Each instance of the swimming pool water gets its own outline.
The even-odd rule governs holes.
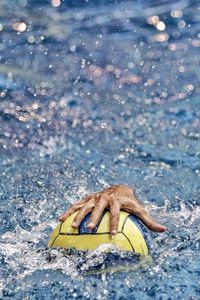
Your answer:
[[[7,299],[200,299],[200,236],[199,232],[200,218],[200,90],[199,86],[200,36],[200,6],[198,1],[36,1],[25,0],[4,1],[0,2],[0,199],[1,206],[0,246],[0,298]],[[162,235],[152,234],[153,256],[141,259],[131,254],[115,251],[106,254],[100,249],[86,253],[47,249],[47,243],[51,230],[57,223],[58,216],[73,202],[92,192],[116,183],[125,183],[135,188],[137,194],[155,218],[170,229]]]

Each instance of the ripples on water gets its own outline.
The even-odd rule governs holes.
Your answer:
[[[27,299],[53,299],[57,298],[106,299],[200,299],[200,260],[199,256],[200,238],[199,232],[200,168],[199,84],[200,8],[198,1],[138,1],[132,2],[110,1],[42,1],[20,1],[0,1],[0,164],[1,168],[0,183],[1,215],[1,271],[0,294],[2,298]],[[89,193],[114,183],[127,183],[135,187],[138,195],[157,218],[169,227],[169,232],[158,236],[154,234],[152,258],[143,259],[115,250],[106,255],[101,248],[95,251],[79,253],[72,251],[50,250],[46,247],[51,228],[56,225],[59,214],[71,203]]]

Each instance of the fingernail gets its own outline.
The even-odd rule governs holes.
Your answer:
[[[116,230],[112,230],[111,234],[114,235],[118,232]]]

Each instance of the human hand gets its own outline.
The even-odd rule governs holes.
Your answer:
[[[120,213],[120,210],[123,210],[137,216],[150,230],[157,232],[163,232],[168,229],[154,220],[146,211],[143,205],[139,201],[136,197],[134,192],[129,186],[125,185],[114,185],[100,192],[94,193],[88,196],[82,200],[72,205],[58,220],[63,221],[75,212],[79,211],[73,221],[72,226],[74,228],[78,228],[80,224],[86,215],[92,211],[88,225],[88,228],[91,229],[95,228],[104,210],[107,208],[110,210],[110,231],[113,236],[117,233]]]

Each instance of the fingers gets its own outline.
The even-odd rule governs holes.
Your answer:
[[[140,214],[139,218],[147,227],[149,229],[152,231],[157,232],[165,232],[167,229],[168,228],[164,226],[155,221],[153,218],[146,213],[141,213],[143,214]]]
[[[80,224],[86,215],[91,211],[94,206],[94,201],[90,201],[84,205],[80,210],[74,219],[72,225],[73,228],[78,228]]]
[[[62,214],[59,218],[60,221],[64,221],[75,212],[79,210],[81,207],[82,209],[83,204],[78,203],[74,205],[70,208],[63,214]]]
[[[130,213],[135,215],[151,230],[157,232],[163,232],[168,229],[154,220],[145,210],[143,206],[137,198],[133,190],[129,186],[123,185],[118,185],[107,188],[103,192],[95,193],[83,199],[66,211],[58,220],[63,221],[75,212],[79,210],[79,211],[73,221],[72,227],[77,228],[80,224],[86,215],[92,210],[92,213],[89,221],[88,228],[93,229],[97,225],[102,214],[105,208],[108,206],[110,207],[110,231],[112,235],[116,235],[118,228],[119,218],[120,212],[120,208]]]
[[[101,196],[103,197],[100,197],[99,202],[98,201],[94,208],[91,215],[88,226],[89,229],[93,229],[98,223],[101,216],[105,208],[107,207],[108,203],[107,198],[105,196]]]
[[[111,235],[115,235],[117,233],[119,220],[120,212],[120,205],[119,201],[118,201],[115,200],[110,203],[110,231]]]
[[[92,200],[92,196],[90,196],[92,195],[88,196],[84,198],[77,203],[76,203],[69,208],[66,212],[59,217],[60,222],[61,221],[64,221],[75,212],[82,208],[83,207],[85,203],[90,202],[88,201]]]
[[[163,232],[167,230],[167,228],[157,222],[148,214],[147,213],[142,205],[138,202],[136,202],[126,197],[122,197],[124,198],[121,198],[122,206],[122,208],[126,211],[131,213],[137,216],[147,227],[149,229],[152,231],[159,232]]]

